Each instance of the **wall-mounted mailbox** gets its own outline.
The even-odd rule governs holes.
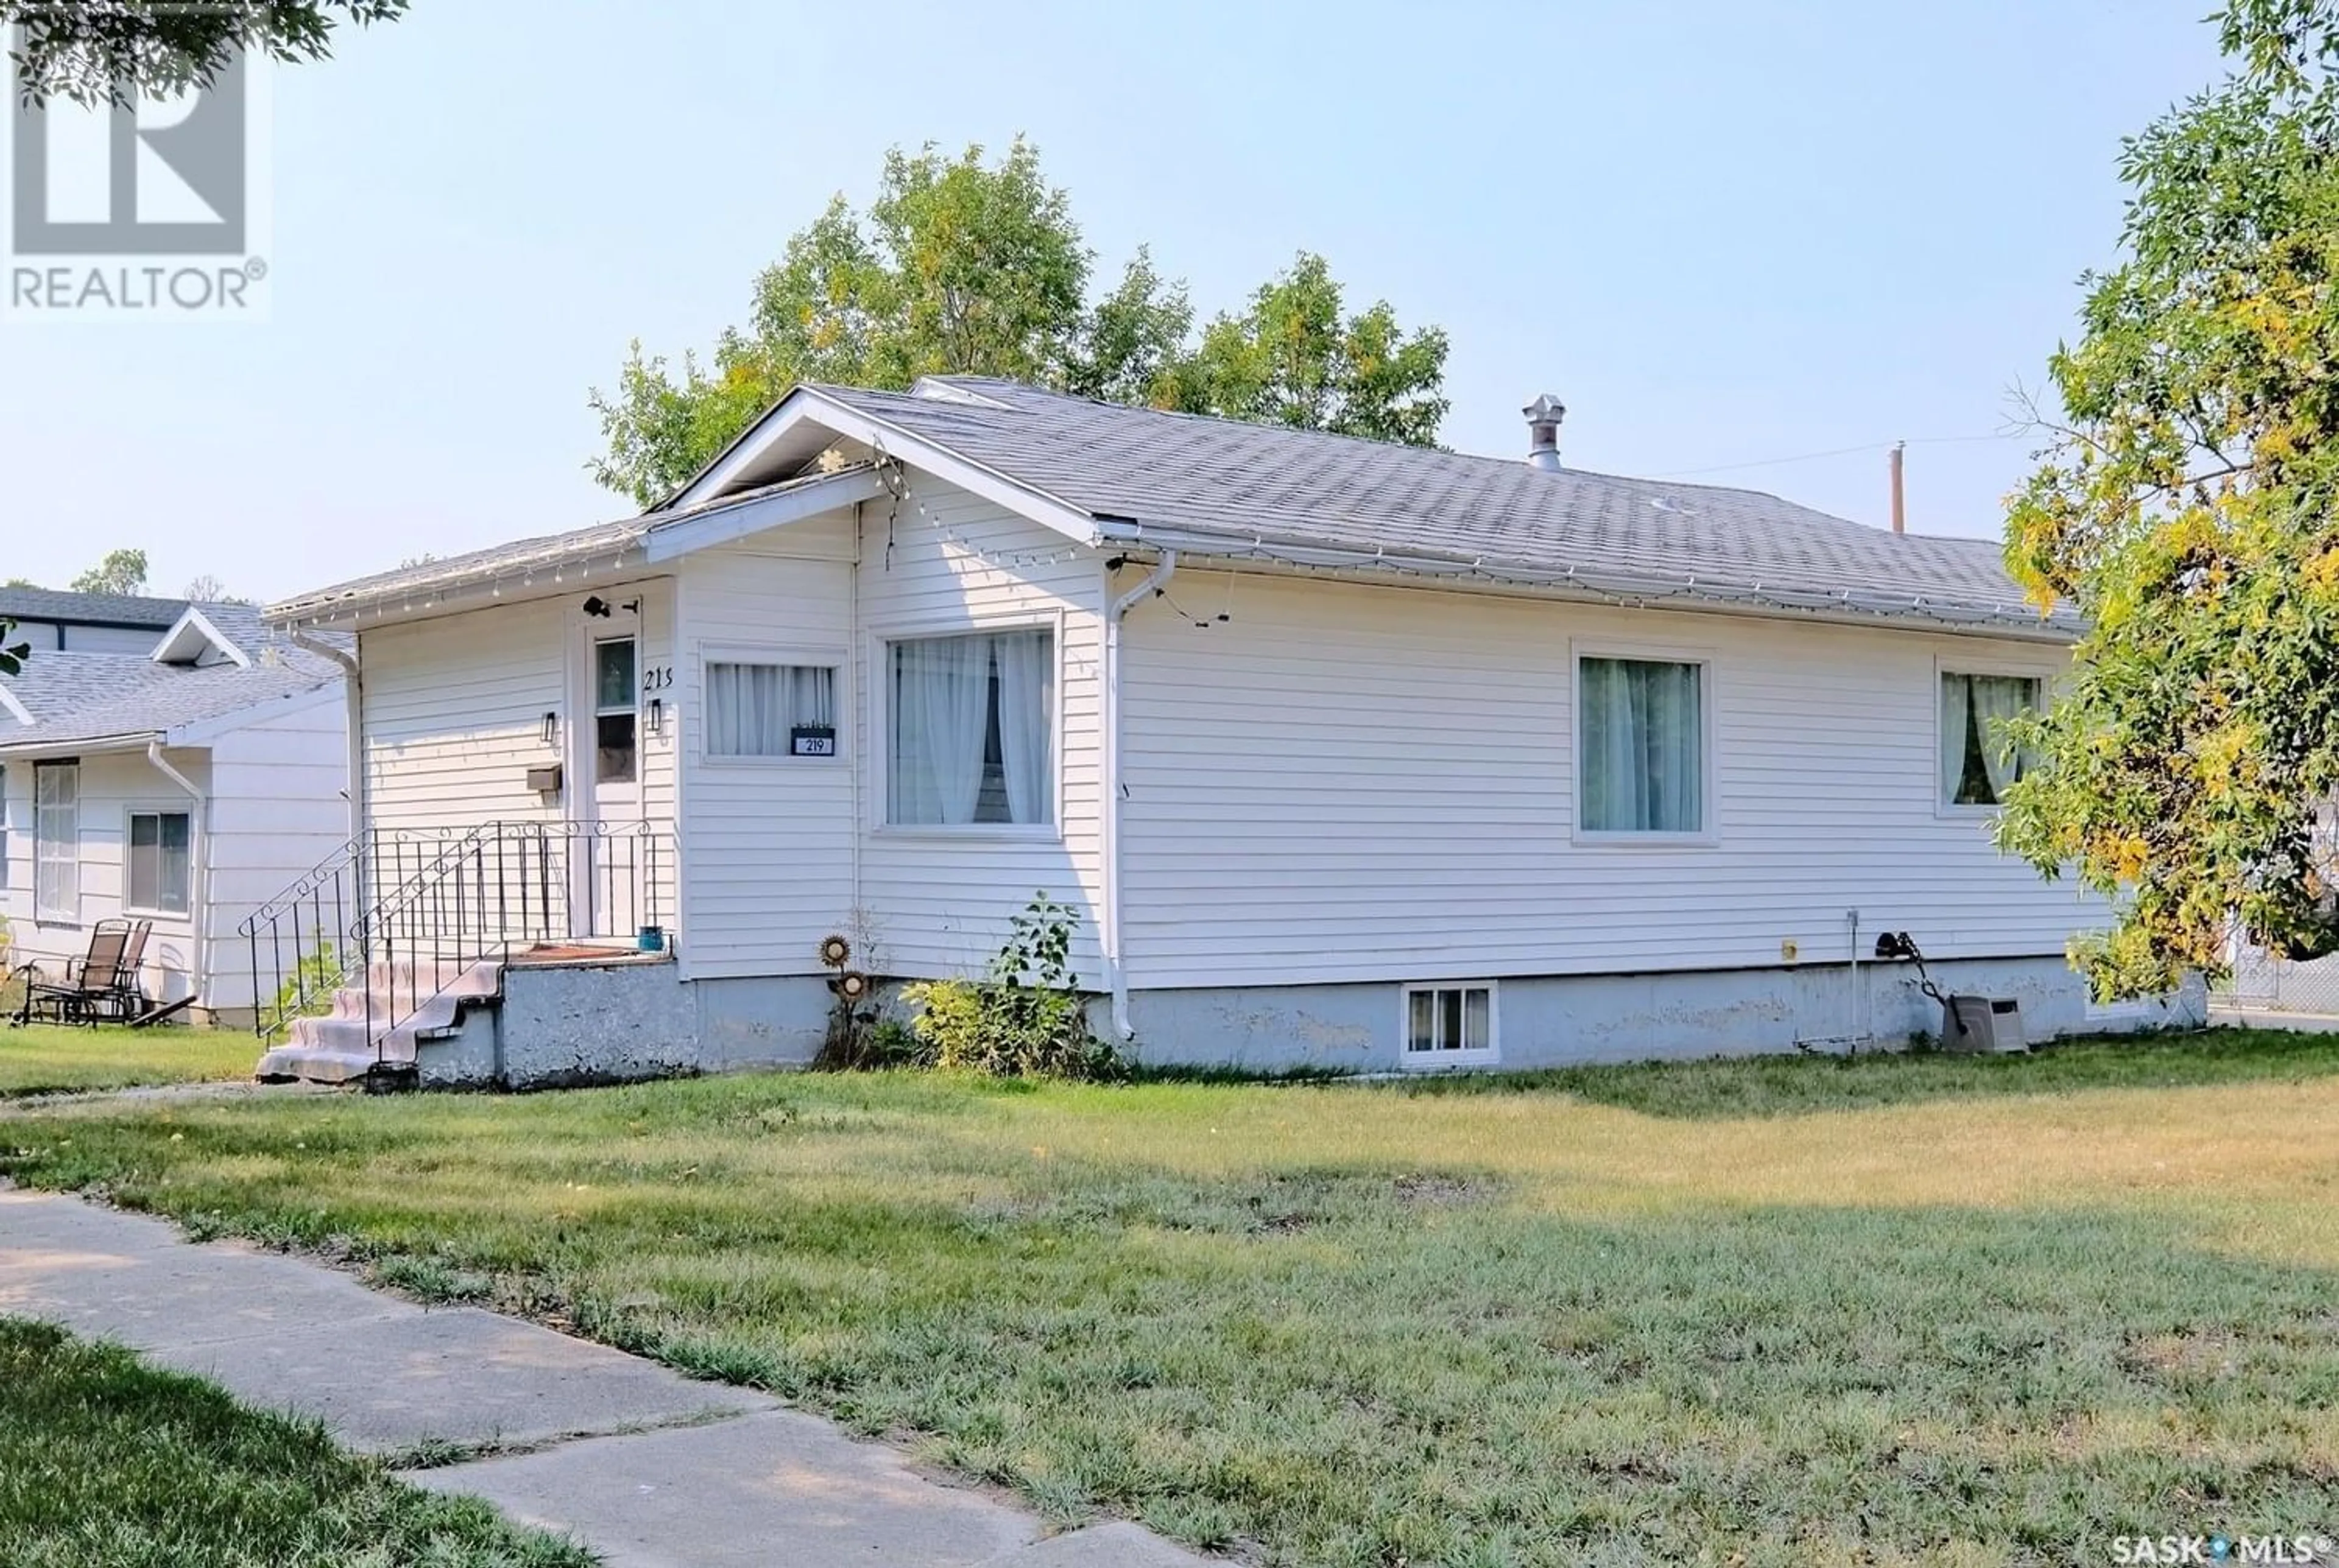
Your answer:
[[[528,768],[527,774],[527,783],[529,789],[544,794],[558,794],[563,787],[563,768],[559,764]]]
[[[836,754],[835,731],[831,725],[795,725],[791,728],[791,754],[795,756],[831,757]]]

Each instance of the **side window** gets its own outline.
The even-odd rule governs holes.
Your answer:
[[[1705,791],[1705,666],[1701,663],[1588,656],[1578,662],[1578,825],[1582,832],[1604,834],[1698,833],[1707,830]]]
[[[1939,743],[1939,798],[1944,804],[1984,807],[1999,805],[2007,788],[2025,775],[2029,760],[2007,747],[2002,728],[2010,718],[2040,706],[2040,680],[2032,676],[1945,673],[1940,676]]]
[[[34,767],[35,905],[35,920],[72,925],[80,922],[80,895],[78,759],[36,763]]]

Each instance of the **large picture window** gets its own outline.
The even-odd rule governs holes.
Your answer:
[[[34,768],[35,905],[35,920],[61,923],[79,923],[80,912],[79,816],[78,761],[37,762]]]
[[[706,753],[715,757],[774,757],[835,754],[835,670],[832,667],[740,662],[710,662],[706,667]]]
[[[887,760],[887,822],[903,825],[1038,824],[1053,822],[1054,639],[1050,630],[1035,629],[899,641],[889,645],[889,742]]]
[[[1579,828],[1593,833],[1698,834],[1706,831],[1705,777],[1704,670],[1702,664],[1623,657],[1584,657],[1579,661]]]
[[[185,914],[191,908],[191,816],[184,812],[134,812],[130,815],[127,870],[127,906],[138,912]]]
[[[2040,683],[2036,676],[1943,673],[1940,677],[1939,765],[1941,801],[1951,805],[1994,806],[2001,802],[2005,790],[2027,772],[2027,759],[2006,746],[2002,726],[2018,715],[2039,706]]]

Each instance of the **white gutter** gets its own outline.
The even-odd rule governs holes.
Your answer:
[[[145,754],[151,765],[186,794],[194,806],[190,819],[199,824],[201,853],[192,857],[189,904],[192,935],[191,978],[198,1001],[209,993],[211,977],[208,967],[210,911],[207,900],[212,844],[212,825],[209,797],[163,756],[162,736],[150,739]],[[127,862],[123,866],[123,900],[127,902]]]
[[[1103,788],[1106,795],[1103,843],[1104,896],[1100,936],[1111,998],[1112,1030],[1125,1042],[1133,1035],[1129,1014],[1129,992],[1123,960],[1120,838],[1122,821],[1120,677],[1122,661],[1120,633],[1124,614],[1142,600],[1162,591],[1176,571],[1179,553],[1174,549],[1163,549],[1152,570],[1130,590],[1110,602],[1104,626],[1104,724]]]
[[[294,628],[289,632],[290,640],[300,648],[331,661],[344,671],[345,717],[348,781],[345,794],[349,806],[349,838],[353,842],[364,833],[365,823],[361,678],[359,658],[317,638],[303,629]]]

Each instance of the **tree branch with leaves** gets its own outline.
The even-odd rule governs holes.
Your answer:
[[[2006,559],[2038,605],[2076,605],[2087,625],[2071,679],[2050,710],[2017,725],[2012,738],[2039,762],[2009,793],[1998,840],[2050,875],[2067,873],[2113,900],[2117,923],[2074,941],[2072,955],[2103,997],[2172,989],[2189,971],[2223,972],[2235,933],[2294,957],[2339,952],[2339,858],[2332,803],[2339,791],[2339,96],[2334,96],[2334,0],[2233,0],[2216,19],[2231,76],[2174,109],[2124,145],[2120,173],[2133,192],[2118,265],[2088,277],[2079,339],[2049,361],[2065,414],[2040,468],[2010,502]]]

